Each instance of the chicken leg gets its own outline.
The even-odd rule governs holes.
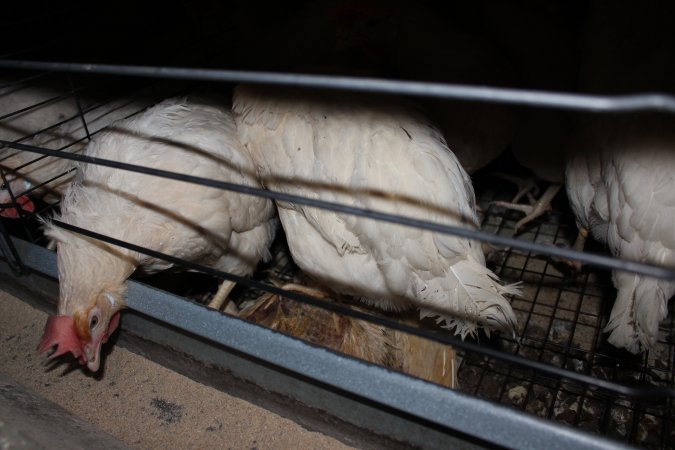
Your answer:
[[[515,233],[517,234],[521,228],[521,227],[544,214],[552,209],[551,204],[552,200],[557,194],[563,185],[556,183],[548,187],[539,199],[535,199],[531,193],[527,193],[530,200],[530,205],[511,202],[495,201],[491,203],[495,205],[523,212],[527,215],[515,224]]]
[[[574,250],[583,251],[589,232],[586,228],[580,226],[579,231],[572,248]],[[580,272],[582,267],[582,262],[574,260],[567,260],[567,263],[571,266],[574,271]]]
[[[221,310],[222,306],[227,302],[227,298],[230,293],[237,283],[227,280],[223,280],[219,287],[217,291],[209,303],[209,307],[214,309]],[[229,305],[226,305],[226,312],[227,310]]]

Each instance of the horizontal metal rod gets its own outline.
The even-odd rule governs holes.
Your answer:
[[[260,197],[314,207],[432,231],[445,234],[454,235],[507,247],[512,247],[526,251],[567,259],[577,260],[592,266],[625,271],[662,279],[675,280],[675,268],[669,268],[615,258],[609,256],[563,248],[552,245],[540,244],[493,234],[477,230],[435,223],[341,204],[258,188],[204,178],[168,171],[134,165],[90,156],[56,151],[43,148],[0,140],[0,144],[26,151],[69,159],[76,161],[95,164],[149,175],[162,177]]]
[[[288,291],[271,285],[204,266],[169,255],[56,220],[51,220],[53,224],[64,229],[111,244],[179,265],[185,268],[202,272],[220,278],[224,278],[249,287],[265,291],[307,304],[400,331],[444,343],[453,347],[494,358],[539,372],[560,379],[565,379],[626,396],[653,401],[665,401],[669,398],[675,398],[675,389],[663,387],[633,387],[615,383],[529,359],[462,340],[458,338],[404,325],[394,321],[364,313],[338,304],[328,302],[306,295]]]
[[[129,308],[169,325],[172,329],[177,328],[265,362],[285,369],[304,378],[318,381],[360,398],[366,398],[384,406],[481,439],[499,447],[528,450],[545,448],[550,450],[577,449],[630,449],[628,445],[542,418],[528,413],[438,385],[331,351],[238,318],[233,317],[130,279],[128,288],[127,301]],[[23,261],[33,270],[57,278],[56,256],[53,252],[17,238],[12,238]],[[201,359],[197,349],[193,356]],[[150,340],[156,340],[151,336],[142,336]]]
[[[76,91],[71,92],[67,92],[67,93],[52,97],[42,101],[25,107],[7,114],[0,116],[0,120],[4,120],[10,117],[16,116],[26,112],[41,108],[46,105],[70,98],[75,98]]]
[[[549,108],[598,112],[616,112],[662,111],[675,114],[675,96],[659,93],[646,93],[630,95],[610,96],[590,95],[520,89],[397,80],[339,76],[210,69],[119,65],[11,60],[0,60],[0,68],[89,73],[128,76],[210,81],[287,85],[292,86],[433,97]]]

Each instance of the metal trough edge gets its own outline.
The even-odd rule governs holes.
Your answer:
[[[310,407],[321,409],[348,423],[424,448],[447,448],[450,443],[466,448],[493,446],[517,449],[606,449],[631,448],[622,443],[539,418],[532,415],[341,355],[224,314],[130,279],[126,306],[131,310],[227,348],[246,357],[239,357],[239,362],[227,369],[237,376],[278,394],[289,396]],[[23,265],[43,275],[57,278],[56,255],[47,249],[16,238],[11,238]],[[122,327],[153,341],[158,341],[157,336],[144,336],[144,330],[153,322],[133,313],[124,316]],[[181,351],[198,350],[198,339],[182,338]],[[289,382],[269,379],[273,375],[296,379]],[[194,355],[196,359],[204,361],[214,357]],[[2,272],[11,274],[9,267],[3,263]]]

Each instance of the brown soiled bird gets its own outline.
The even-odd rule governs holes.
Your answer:
[[[247,320],[347,355],[392,369],[451,388],[458,387],[457,375],[458,359],[454,349],[450,346],[385,326],[358,319],[289,299],[273,293],[266,293],[240,311],[237,315]],[[295,283],[281,285],[282,289],[327,301],[335,302],[327,292]],[[419,325],[419,321],[412,317],[398,318],[408,325]],[[362,308],[351,305],[349,307],[358,311],[368,312]]]

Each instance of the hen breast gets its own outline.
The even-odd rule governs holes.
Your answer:
[[[438,131],[418,112],[393,101],[341,93],[319,93],[239,86],[235,91],[233,104],[239,133],[254,159],[263,183],[274,190],[450,225],[477,228],[474,193],[468,177],[446,145]],[[293,258],[301,269],[335,291],[352,295],[381,308],[399,310],[413,306],[443,317],[447,325],[463,335],[475,332],[478,323],[510,330],[516,322],[511,307],[501,294],[512,291],[499,285],[494,275],[484,265],[484,257],[479,243],[461,238],[286,202],[276,202]]]

